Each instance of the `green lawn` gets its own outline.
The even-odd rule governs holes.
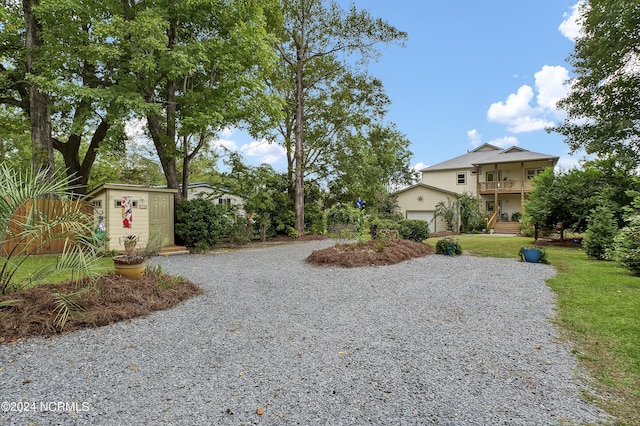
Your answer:
[[[38,255],[36,256],[29,256],[25,262],[16,272],[14,276],[14,281],[25,278],[34,271],[36,271],[49,265],[55,265],[57,256],[51,255]],[[57,283],[67,281],[71,278],[69,271],[62,271],[53,274],[47,277],[47,283]],[[98,258],[98,267],[100,272],[108,272],[113,271],[113,262],[110,257]],[[4,260],[0,257],[0,266]],[[13,261],[17,261],[19,259],[14,258]]]
[[[594,385],[601,395],[609,394],[608,398],[597,401],[601,406],[618,418],[618,425],[640,425],[640,277],[631,276],[625,269],[618,267],[616,263],[592,260],[581,250],[573,248],[546,247],[547,258],[558,274],[546,282],[557,295],[557,316],[555,320],[572,346],[574,353],[597,381]],[[533,242],[532,238],[469,235],[457,237],[465,253],[481,256],[517,258],[520,247],[529,245]],[[435,245],[437,238],[431,238],[428,243]]]

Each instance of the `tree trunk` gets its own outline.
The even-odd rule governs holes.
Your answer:
[[[175,147],[175,140],[171,141],[165,134],[162,127],[160,117],[155,114],[148,114],[147,116],[148,128],[155,146],[166,180],[168,188],[175,189],[179,189],[179,183],[177,171],[175,149],[172,153],[167,149],[167,145],[170,144]],[[179,191],[176,195],[176,202],[182,202],[182,195]]]
[[[35,83],[31,83],[29,90],[29,115],[31,126],[32,152],[32,161],[34,172],[45,172],[47,178],[54,178],[55,168],[51,132],[51,119],[49,109],[49,96],[39,90]],[[35,61],[34,55],[38,55],[36,50],[44,44],[40,36],[41,27],[32,11],[32,7],[38,4],[38,0],[23,0],[23,10],[25,22],[25,47],[29,53],[26,59],[26,73],[36,76],[41,72]]]
[[[175,199],[177,204],[183,201],[183,195],[179,188],[179,182],[176,159],[177,153],[176,128],[176,113],[177,109],[175,92],[176,88],[175,80],[168,78],[166,84],[166,125],[164,128],[161,123],[162,119],[158,114],[151,113],[147,114],[147,120],[148,128],[150,133],[167,182],[167,187],[171,189],[178,189]],[[173,11],[171,11],[170,24],[168,32],[168,48],[171,50],[177,42],[177,25]],[[154,89],[148,87],[145,91],[145,101],[150,104],[155,102]]]
[[[303,56],[304,56],[300,48],[298,51],[298,61],[296,71],[296,117],[294,135],[295,133],[295,172],[294,195],[294,209],[296,218],[295,225],[296,231],[302,235],[305,230],[304,203],[304,151],[303,147],[304,131],[304,109]]]
[[[183,135],[183,150],[182,173],[182,183],[181,194],[182,200],[187,200],[188,198],[189,171],[190,167],[190,161],[191,159],[188,154],[188,137]]]
[[[53,138],[53,147],[62,154],[65,164],[67,176],[74,184],[73,192],[82,195],[86,194],[88,182],[91,170],[96,158],[98,149],[106,137],[111,125],[105,121],[101,121],[95,130],[88,148],[83,160],[80,159],[80,148],[82,135],[78,134],[71,134],[66,143]]]

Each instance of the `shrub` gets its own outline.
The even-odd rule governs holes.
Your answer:
[[[378,236],[379,231],[384,229],[393,230],[397,230],[399,227],[398,221],[394,220],[384,219],[376,219],[372,221],[369,226],[372,239],[379,239],[379,234]]]
[[[429,225],[427,221],[422,220],[404,219],[399,222],[398,230],[401,236],[405,239],[414,241],[421,242],[429,238],[430,232]]]
[[[247,218],[240,216],[236,216],[231,219],[228,225],[226,231],[226,235],[231,243],[243,244],[251,241],[253,236],[253,228],[247,219]]]
[[[458,240],[451,237],[446,237],[439,240],[436,244],[436,253],[440,254],[451,255],[458,255],[462,254],[462,248]]]
[[[176,207],[176,219],[175,230],[176,234],[183,242],[188,247],[195,248],[197,243],[203,243],[209,246],[213,246],[218,243],[223,233],[227,228],[230,220],[224,207],[220,205],[217,205],[208,200],[202,199],[195,199],[181,202]]]
[[[627,226],[623,227],[614,239],[615,255],[616,260],[627,268],[635,275],[640,275],[640,215],[637,215],[630,218]]]
[[[611,209],[605,206],[600,206],[593,210],[588,220],[588,227],[584,234],[583,243],[583,247],[588,256],[600,260],[606,259],[610,250],[613,246],[615,236],[618,233],[617,224]]]
[[[357,215],[359,214],[359,210],[348,206],[338,205],[334,206],[328,210],[326,220],[327,224],[327,228],[331,229],[337,226],[344,225],[351,225],[355,224]]]

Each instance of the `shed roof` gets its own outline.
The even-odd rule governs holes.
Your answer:
[[[484,144],[479,147],[467,153],[434,165],[421,170],[423,172],[453,169],[466,169],[485,164],[492,164],[537,161],[544,160],[552,162],[554,167],[560,157],[535,152],[514,146],[504,149],[488,144]]]
[[[88,193],[86,197],[93,197],[105,190],[130,190],[134,191],[157,192],[176,193],[179,191],[176,189],[170,189],[165,187],[147,186],[141,185],[123,184],[111,183],[107,183],[99,186]]]

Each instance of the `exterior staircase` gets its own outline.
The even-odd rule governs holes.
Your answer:
[[[166,256],[183,254],[187,254],[191,253],[185,248],[187,247],[181,246],[172,245],[170,246],[166,246],[161,249],[159,253],[160,256]]]
[[[521,224],[518,222],[496,222],[494,225],[494,234],[507,234],[514,235],[518,234]]]

